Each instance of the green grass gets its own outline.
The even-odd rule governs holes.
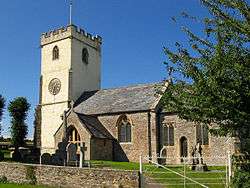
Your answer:
[[[113,169],[130,170],[137,170],[138,172],[139,168],[139,163],[129,162],[123,162],[107,161],[91,161],[90,164],[91,162],[91,167],[96,168],[108,169],[112,168]]]
[[[173,188],[183,187],[184,182],[184,178],[167,170],[162,168],[158,168],[154,165],[150,164],[144,164],[144,175],[148,178],[150,178],[150,182],[157,183],[161,183],[163,188],[164,187]],[[187,166],[186,169],[186,176],[200,183],[207,185],[208,187],[215,188],[221,188],[225,187],[225,170],[226,170],[224,166],[212,166],[208,167],[209,171],[207,172],[197,172],[190,170]],[[129,162],[131,163],[125,162],[102,161],[91,161],[92,167],[97,168],[107,168],[127,170],[139,170],[139,164],[137,163]],[[182,166],[172,166],[167,168],[169,168],[169,169],[179,173],[183,175],[184,167]],[[197,184],[193,184],[191,181],[186,179],[186,187],[189,188],[201,187],[201,186]],[[179,185],[169,185],[171,184],[181,184]],[[209,184],[206,183],[211,183]]]
[[[151,182],[156,182],[164,184],[167,187],[174,187],[172,188],[179,187],[183,187],[184,182],[184,178],[178,175],[165,170],[165,169],[147,166],[146,169],[145,175],[151,178],[152,178]],[[220,188],[224,187],[225,172],[219,171],[219,170],[215,172],[211,171],[205,172],[195,172],[188,169],[186,169],[186,176],[198,182],[214,188]],[[184,167],[169,167],[169,170],[170,169],[183,175],[184,175],[183,168]],[[186,187],[202,187],[197,184],[187,179],[186,180]],[[178,185],[172,185],[174,184],[180,184]],[[214,183],[218,183],[219,184],[214,184]]]

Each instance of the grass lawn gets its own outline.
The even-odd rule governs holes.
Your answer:
[[[150,164],[144,164],[143,167],[144,171],[144,175],[151,180],[148,180],[152,183],[161,183],[162,187],[175,188],[184,186],[184,178],[167,170],[162,168],[158,168],[154,165]],[[210,166],[208,172],[196,172],[191,170],[186,166],[185,171],[186,176],[198,182],[206,185],[212,188],[225,188],[225,170],[226,170],[224,166]],[[139,170],[139,164],[135,163],[106,161],[91,161],[92,167],[101,168],[106,168],[130,170]],[[184,173],[184,166],[170,166],[169,169],[179,173],[183,175]],[[197,184],[195,184],[191,181],[186,179],[186,187],[189,188],[202,187]]]
[[[139,163],[129,162],[123,162],[107,161],[90,161],[91,165],[91,167],[97,168],[108,169],[112,168],[113,169],[130,170],[134,170],[138,171],[139,169]]]

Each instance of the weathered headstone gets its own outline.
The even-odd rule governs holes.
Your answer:
[[[76,165],[78,160],[77,159],[77,148],[76,144],[70,143],[69,143],[66,149],[67,153],[67,164],[71,166],[72,165]]]
[[[41,157],[40,161],[41,159],[41,164],[43,164],[50,165],[51,163],[51,155],[49,153],[45,153],[44,154],[43,153]]]
[[[202,148],[200,144],[201,143],[197,143],[195,147],[193,149],[192,153],[193,159],[192,170],[199,171],[207,171],[208,169],[206,164],[204,162],[203,164],[202,152]]]

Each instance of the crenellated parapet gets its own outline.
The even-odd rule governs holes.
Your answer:
[[[70,26],[60,28],[49,32],[43,33],[41,36],[41,46],[52,43],[53,42],[62,40],[68,38],[74,38],[81,41],[89,43],[93,46],[99,47],[102,43],[102,37],[98,36],[100,35],[93,36],[92,34],[88,33],[84,30],[74,25],[68,25]]]

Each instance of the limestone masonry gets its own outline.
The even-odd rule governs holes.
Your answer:
[[[80,158],[81,146],[84,142],[84,159],[90,160],[138,161],[140,155],[150,157],[159,156],[171,158],[171,163],[176,164],[182,163],[182,157],[192,157],[192,152],[198,142],[201,146],[204,160],[207,164],[224,164],[228,152],[235,153],[235,142],[233,138],[223,137],[213,137],[208,131],[208,127],[179,119],[174,113],[166,113],[164,107],[161,103],[162,92],[168,92],[168,82],[163,82],[108,89],[101,89],[101,52],[102,38],[99,36],[94,36],[79,28],[73,25],[68,26],[47,33],[43,33],[41,37],[41,67],[40,90],[40,99],[41,123],[37,125],[36,130],[37,145],[40,149],[44,163],[62,165],[70,161],[67,149],[70,144],[75,144],[77,148],[76,153],[78,159]]]
[[[118,187],[131,188],[139,187],[139,177],[137,171],[127,171],[113,170],[91,169],[87,169],[68,167],[47,166],[39,165],[27,165],[15,163],[0,163],[0,169],[1,167],[0,175],[1,177],[6,176],[8,181],[21,184],[28,184],[32,181],[28,175],[27,176],[28,171],[33,171],[36,181],[37,185],[46,185],[55,187],[72,188],[72,187],[77,188],[103,188],[105,187],[114,188]]]

